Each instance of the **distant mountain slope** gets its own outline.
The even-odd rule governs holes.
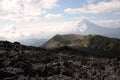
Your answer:
[[[77,29],[76,27],[77,31],[76,33],[79,34],[77,33],[84,35],[92,34],[96,34],[105,36],[112,37],[117,38],[115,37],[120,38],[120,28],[109,28],[100,26],[91,22],[87,20],[83,20],[83,21],[79,23]]]
[[[30,39],[25,39],[20,41],[22,44],[30,46],[40,47],[42,45],[48,40],[46,39],[40,39],[32,38],[28,38]]]
[[[119,39],[111,38],[106,37],[98,35],[92,35],[84,36],[73,34],[70,34],[66,35],[57,35],[55,36],[44,44],[43,43],[42,47],[49,48],[53,48],[65,46],[70,46],[74,47],[79,46],[92,48],[96,49],[105,50],[115,50],[119,51],[120,47],[120,41]]]

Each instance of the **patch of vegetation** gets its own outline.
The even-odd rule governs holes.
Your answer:
[[[51,47],[49,45],[50,43],[56,45],[54,44],[54,41],[57,42],[57,46],[53,46],[55,47],[68,46],[79,46],[92,48],[102,50],[108,51],[107,50],[109,51],[114,50],[112,51],[116,50],[114,51],[118,50],[119,52],[120,46],[120,39],[114,38],[110,38],[98,35],[90,35],[84,36],[73,34],[70,34],[66,35],[57,35],[55,36],[51,39],[53,42],[49,41],[47,43],[46,42],[44,47],[47,48],[47,46]]]

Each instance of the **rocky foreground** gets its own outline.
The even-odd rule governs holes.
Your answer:
[[[89,50],[82,48],[77,49],[64,46],[64,47],[48,50],[34,47],[21,45],[19,42],[12,43],[5,41],[0,41],[0,80],[120,80],[120,56],[119,52],[110,53],[110,54],[107,52],[98,52],[93,50]]]

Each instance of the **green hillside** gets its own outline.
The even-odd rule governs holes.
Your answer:
[[[112,38],[110,38],[98,35],[89,35],[85,36],[74,34],[68,34],[66,35],[57,35],[55,36],[44,44],[42,47],[49,48],[53,48],[65,46],[73,46],[71,47],[78,46],[87,47],[96,49],[109,50],[109,51],[112,50],[119,50],[120,48],[120,39]]]

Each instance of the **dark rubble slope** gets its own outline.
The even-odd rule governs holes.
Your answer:
[[[34,47],[21,45],[19,42],[12,43],[5,41],[1,41],[0,44],[0,80],[119,80],[120,78],[120,56],[119,54],[113,57],[106,56],[104,57],[102,52],[101,54],[103,55],[100,57],[96,55],[97,53],[93,51],[88,50],[88,48],[81,48],[77,49],[68,47],[66,46],[59,48],[48,50]],[[100,56],[100,52],[98,52],[99,54]],[[107,55],[109,55],[108,52]],[[104,54],[106,53],[105,51]]]

